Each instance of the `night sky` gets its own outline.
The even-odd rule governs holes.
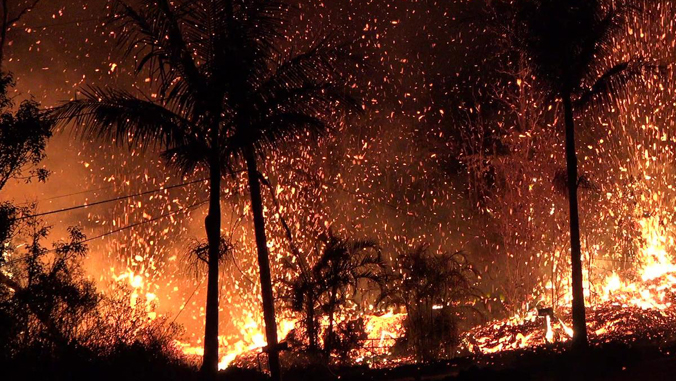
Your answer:
[[[457,7],[454,2],[408,1],[340,1],[303,3],[294,44],[301,46],[309,39],[317,39],[327,34],[333,34],[352,39],[364,36],[375,42],[368,51],[379,66],[384,80],[376,83],[378,96],[372,100],[372,110],[379,114],[415,118],[421,130],[430,125],[444,127],[442,113],[448,97],[448,85],[463,68],[471,67],[474,59],[467,59],[467,52],[472,52],[462,41],[469,32],[468,25],[456,20]],[[107,8],[104,1],[43,1],[10,31],[6,68],[15,75],[17,82],[17,100],[32,96],[46,107],[57,105],[76,96],[81,87],[91,85],[146,89],[143,74],[134,76],[132,59],[122,63],[122,52],[116,41],[115,31],[103,24],[107,14]],[[90,187],[88,183],[74,184],[74,178],[91,181],[81,176],[71,176],[75,171],[87,173],[82,166],[91,144],[81,144],[67,132],[58,135],[52,140],[45,165],[55,173],[47,184],[29,187],[27,191],[39,197],[52,194],[65,194]]]

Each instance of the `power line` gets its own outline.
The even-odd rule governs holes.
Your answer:
[[[190,182],[174,185],[167,187],[162,187],[152,190],[138,193],[95,202],[88,204],[84,204],[75,206],[36,214],[32,215],[28,215],[17,218],[17,220],[21,220],[39,217],[82,209],[113,202],[129,199],[159,192],[187,186],[206,181],[208,179],[201,179]]]
[[[199,207],[209,202],[209,199],[205,199],[197,202],[187,207],[182,208],[172,212],[163,214],[157,217],[147,220],[129,225],[122,227],[94,237],[83,240],[81,243],[86,243],[102,238],[118,233],[122,231],[127,230],[150,223],[181,213],[183,213]]]
[[[196,293],[199,288],[203,284],[206,277],[203,277],[203,278],[200,282],[195,288],[191,295],[190,296],[185,302],[182,307],[172,321],[172,325],[174,323],[184,310],[187,306],[189,302]]]
[[[87,243],[127,230],[163,219],[180,213],[184,213],[191,210],[199,207],[207,203],[209,200],[203,200],[184,208],[182,208],[172,212],[163,214],[157,217],[144,221],[125,226],[105,233],[98,236],[93,237],[77,242],[78,243]],[[51,249],[46,252],[55,252],[57,249]],[[17,261],[21,259],[17,258],[12,261]]]
[[[121,186],[118,184],[113,184],[95,189],[89,189],[77,192],[72,193],[53,196],[47,198],[43,198],[36,201],[38,203],[46,201],[50,201],[63,198],[80,195],[90,193],[96,192],[113,188]],[[131,170],[130,172],[123,174],[123,176],[128,176],[134,174]],[[204,181],[208,180],[205,177]]]
[[[112,185],[95,189],[90,189],[78,192],[73,193],[54,196],[47,198],[41,199],[36,202],[40,203],[41,202],[54,200],[73,196],[79,195],[96,192],[113,188],[117,186],[118,185],[114,184]]]
[[[207,203],[209,200],[202,200],[187,207],[179,209],[175,211],[168,213],[163,214],[157,217],[147,220],[122,227],[91,238],[85,239],[79,243],[85,243],[100,239],[117,233],[150,223],[181,213],[184,213],[188,211],[199,207]]]
[[[107,186],[106,186],[95,189],[89,189],[77,192],[72,193],[53,196],[47,198],[43,198],[36,201],[37,203],[59,199],[74,196],[83,194],[96,192],[98,191],[110,189],[119,186],[118,184],[112,184]],[[122,176],[129,176],[134,174],[133,169],[122,174]]]
[[[105,21],[105,18],[97,17],[93,17],[95,18],[78,19],[59,23],[55,23],[39,25],[31,25],[27,23],[23,25],[35,29],[41,29],[55,27],[63,26],[82,23],[97,21],[95,22],[101,22]]]

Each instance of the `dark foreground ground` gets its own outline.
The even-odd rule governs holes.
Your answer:
[[[554,380],[676,380],[676,345],[663,346],[649,345],[606,344],[592,348],[583,356],[573,356],[560,346],[526,351],[510,352],[489,356],[461,358],[432,364],[400,366],[396,368],[375,370],[362,367],[331,369],[321,366],[287,369],[284,374],[284,381],[322,381],[342,380],[369,381],[381,380],[390,381],[426,380],[445,381],[518,380],[525,381]],[[0,364],[0,380],[84,380],[105,381],[109,380],[124,381],[130,380],[149,381],[199,381],[201,377],[195,368],[179,362],[171,362],[164,358],[153,356],[152,352],[141,351],[101,361],[92,361],[82,357],[74,357],[65,362],[45,361],[39,353],[17,362]],[[266,376],[254,370],[229,369],[219,374],[219,381],[267,381]]]
[[[662,347],[619,344],[607,344],[590,349],[584,356],[573,356],[567,353],[563,347],[541,348],[536,350],[512,352],[489,356],[456,359],[451,361],[422,365],[410,365],[384,370],[371,370],[364,368],[335,369],[330,371],[325,368],[288,370],[285,374],[284,381],[319,380],[353,380],[357,381],[386,380],[398,381],[435,380],[447,381],[518,380],[526,381],[593,380],[605,381],[610,380],[676,380],[676,346]],[[230,370],[222,373],[222,380],[239,380],[254,381],[256,375],[240,370]]]

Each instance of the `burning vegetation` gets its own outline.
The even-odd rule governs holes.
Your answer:
[[[215,379],[221,371],[233,378],[268,377],[385,377],[390,369],[445,364],[436,376],[457,376],[464,363],[494,365],[515,353],[593,353],[606,345],[651,346],[667,353],[676,342],[676,102],[673,67],[676,54],[676,10],[672,1],[584,0],[413,1],[395,5],[385,1],[341,0],[334,2],[111,0],[103,7],[4,0],[0,64],[7,64],[0,83],[0,240],[0,327],[0,365],[17,378],[80,375],[121,379],[130,371],[141,379]],[[68,59],[98,54],[104,65],[85,64],[87,72],[36,97],[9,94],[22,86],[31,91],[33,58],[20,49],[36,54],[53,26],[32,27],[45,19],[58,20],[71,13],[93,15],[86,40]],[[81,362],[89,365],[72,374],[70,369]],[[64,74],[79,63],[68,61]]]

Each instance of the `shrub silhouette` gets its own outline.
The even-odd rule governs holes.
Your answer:
[[[428,361],[451,356],[458,343],[458,319],[465,308],[465,302],[478,297],[478,293],[473,284],[477,274],[461,252],[435,254],[429,252],[428,246],[422,245],[401,255],[398,259],[397,268],[401,277],[395,283],[396,288],[387,295],[390,301],[405,308],[408,315],[404,323],[405,335],[396,346],[403,347],[405,351],[413,353],[418,361]]]
[[[41,244],[51,229],[35,218],[17,219],[17,209],[6,203],[0,207],[0,219],[3,223],[2,244],[5,249],[0,261],[0,332],[0,379],[48,379],[52,380],[93,378],[102,379],[188,379],[193,372],[190,366],[186,364],[173,342],[180,332],[179,327],[162,318],[150,320],[142,300],[134,305],[130,304],[130,290],[120,286],[115,288],[107,296],[99,293],[92,282],[84,276],[81,263],[87,252],[84,235],[76,228],[68,228],[69,238],[66,242],[58,242],[49,250]]]

